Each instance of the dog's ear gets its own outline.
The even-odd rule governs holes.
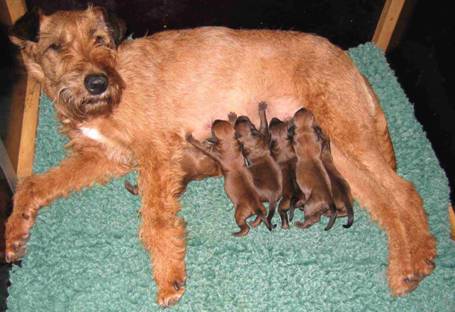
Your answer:
[[[44,17],[43,13],[38,9],[33,9],[29,11],[16,21],[16,23],[10,28],[9,33],[10,41],[21,49],[24,63],[29,74],[39,81],[43,81],[44,75],[41,66],[37,63],[35,54],[39,39],[40,23]]]
[[[23,49],[28,42],[32,42],[36,43],[39,39],[39,34],[40,20],[41,12],[37,9],[32,9],[19,18],[16,22],[11,28],[9,34],[10,39],[13,43]]]
[[[127,30],[125,22],[121,19],[116,16],[111,10],[103,10],[103,13],[104,19],[108,27],[114,42],[117,47],[125,37],[126,31]]]

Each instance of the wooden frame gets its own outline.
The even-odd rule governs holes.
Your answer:
[[[38,114],[40,87],[33,79],[24,74],[24,76],[16,85],[12,94],[12,102],[6,142],[6,146],[9,156],[19,178],[27,176],[32,174],[32,168],[34,153],[34,148]],[[389,43],[402,9],[404,4],[405,0],[386,0],[384,7],[375,31],[372,41],[385,52]],[[16,20],[26,12],[26,7],[25,0],[0,0],[0,20],[8,25],[12,25]]]
[[[380,48],[384,51],[386,51],[389,44],[397,23],[402,11],[405,1],[406,0],[386,0],[379,20],[374,33],[372,41]]]
[[[24,177],[32,174],[32,168],[34,153],[35,139],[38,117],[38,113],[40,90],[40,85],[23,71],[21,77],[13,88],[11,95],[11,106],[8,123],[6,142],[5,142],[8,155],[18,177]],[[0,0],[0,20],[7,25],[11,25],[26,12],[26,7],[25,0]]]

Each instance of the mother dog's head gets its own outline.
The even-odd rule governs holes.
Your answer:
[[[28,72],[42,84],[46,93],[55,101],[57,110],[61,118],[76,121],[81,121],[91,117],[110,113],[120,100],[124,83],[116,70],[116,49],[125,34],[125,26],[121,21],[101,8],[95,7],[89,7],[85,10],[79,11],[59,11],[50,15],[46,15],[37,10],[30,11],[20,18],[11,29],[10,40],[21,49],[24,61]]]

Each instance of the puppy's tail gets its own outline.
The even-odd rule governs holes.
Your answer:
[[[329,222],[324,230],[326,231],[330,230],[333,226],[336,220],[337,216],[337,214],[335,206],[332,203],[330,210],[331,208],[332,214],[330,216]]]
[[[273,227],[271,223],[267,217],[266,215],[261,212],[259,213],[258,214],[259,218],[263,221],[269,231],[272,231]]]
[[[343,225],[344,228],[349,228],[352,226],[354,219],[354,213],[352,203],[353,202],[348,199],[346,199],[345,202],[345,206],[347,211],[347,215],[348,219],[346,224]]]

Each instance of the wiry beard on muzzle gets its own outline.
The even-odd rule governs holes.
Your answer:
[[[121,96],[121,89],[111,90],[107,91],[101,95],[94,96],[92,95],[88,95],[78,96],[73,93],[71,89],[67,87],[63,87],[58,91],[57,103],[56,107],[59,113],[66,118],[77,121],[82,121],[91,118],[110,114],[118,103]]]

